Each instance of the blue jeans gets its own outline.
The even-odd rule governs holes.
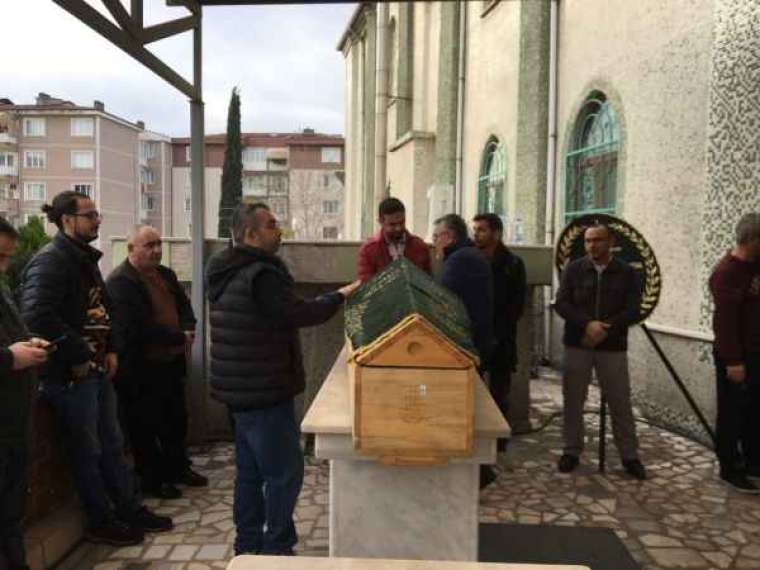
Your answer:
[[[65,438],[75,484],[91,527],[98,527],[114,517],[128,518],[140,508],[140,501],[124,455],[124,442],[117,416],[117,401],[113,385],[100,374],[95,373],[72,385],[47,383],[42,386],[42,394],[52,405]]]
[[[236,555],[246,553],[277,554],[290,552],[298,541],[293,518],[293,514],[302,485],[304,468],[303,455],[300,445],[300,433],[295,419],[293,399],[283,403],[267,408],[233,413],[235,421],[236,473],[233,515],[237,533],[234,546]]]

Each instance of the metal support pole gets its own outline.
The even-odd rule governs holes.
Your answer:
[[[600,400],[599,417],[599,431],[598,456],[599,460],[598,465],[598,469],[600,473],[605,473],[606,467],[606,410],[607,406],[606,397],[602,391]]]
[[[644,323],[639,323],[642,329],[649,340],[674,381],[700,422],[702,426],[711,439],[715,447],[716,445],[716,436],[714,431],[706,419],[683,382],[678,375],[658,343],[649,329]]]
[[[205,232],[204,215],[205,211],[204,172],[204,104],[202,98],[202,39],[201,32],[202,14],[199,13],[196,27],[193,34],[194,83],[195,97],[190,101],[191,117],[191,199],[192,241],[192,276],[191,299],[193,309],[198,322],[195,341],[192,348],[188,399],[190,406],[190,439],[197,442],[205,439],[207,418],[206,401],[206,323],[204,274]]]

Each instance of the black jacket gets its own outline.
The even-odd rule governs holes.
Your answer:
[[[206,268],[207,287],[210,304],[211,347],[210,380],[212,397],[226,404],[234,411],[270,407],[292,398],[304,390],[305,378],[298,328],[322,324],[338,311],[343,299],[339,293],[331,293],[308,301],[298,298],[294,292],[294,281],[286,266],[279,258],[260,249],[238,244],[211,257]]]
[[[640,286],[634,270],[626,263],[613,257],[601,275],[598,274],[591,259],[587,256],[570,262],[562,274],[560,287],[557,294],[555,308],[558,314],[565,319],[564,344],[571,347],[580,347],[586,325],[593,320],[599,320],[611,325],[606,339],[594,348],[598,350],[617,351],[627,350],[627,328],[636,322],[639,314]]]
[[[491,268],[488,261],[468,238],[447,247],[444,251],[444,261],[439,282],[456,294],[464,304],[472,325],[473,342],[478,350],[481,361],[481,369],[486,370],[493,343],[493,281]]]
[[[196,320],[191,305],[174,272],[169,268],[161,265],[157,268],[160,275],[168,286],[174,297],[178,314],[179,328],[174,328],[155,322],[153,304],[147,287],[137,271],[127,259],[108,276],[106,287],[114,305],[112,334],[115,345],[120,346],[117,383],[123,387],[125,383],[132,385],[139,384],[140,380],[149,377],[145,350],[149,347],[174,347],[185,345],[185,331],[195,331]],[[181,355],[177,358],[184,363],[185,359]]]
[[[493,276],[494,306],[494,335],[497,346],[496,350],[507,351],[506,361],[511,369],[517,364],[516,340],[517,336],[517,323],[523,314],[527,297],[526,271],[522,259],[501,243],[498,243],[491,261]]]
[[[10,293],[4,284],[0,284],[0,444],[17,444],[26,442],[28,432],[30,409],[35,386],[35,373],[30,369],[19,371],[12,370],[13,362],[13,356],[8,347],[16,342],[29,339],[29,335],[13,302]]]
[[[56,351],[52,353],[47,365],[41,370],[41,381],[46,382],[67,382],[71,380],[71,367],[87,362],[95,355],[82,336],[84,326],[87,320],[88,296],[92,287],[101,288],[102,302],[107,312],[112,315],[112,304],[107,294],[100,271],[97,265],[102,253],[88,245],[75,242],[60,232],[33,257],[23,272],[20,300],[22,316],[30,331],[34,334],[48,340],[55,340],[65,335],[65,339],[59,343]],[[118,350],[119,347],[109,346],[109,350]]]

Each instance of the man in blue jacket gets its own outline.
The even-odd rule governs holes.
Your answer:
[[[443,266],[438,281],[461,299],[470,317],[473,342],[478,351],[480,359],[479,373],[483,376],[487,371],[493,347],[493,278],[490,263],[469,238],[465,221],[457,214],[448,214],[435,221],[433,241],[437,257],[443,259]],[[480,472],[480,489],[484,488],[496,479],[496,475],[490,466],[482,465]]]
[[[474,343],[479,352],[481,374],[487,369],[493,342],[493,278],[489,262],[468,237],[466,222],[457,214],[449,214],[436,220],[433,236],[433,243],[438,257],[443,259],[443,267],[438,281],[457,295],[464,304],[471,322]]]

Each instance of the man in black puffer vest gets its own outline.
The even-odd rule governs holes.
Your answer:
[[[235,495],[233,513],[237,534],[234,547],[236,556],[244,553],[291,555],[297,540],[293,513],[303,480],[303,457],[300,445],[300,435],[294,412],[294,397],[304,390],[305,380],[298,328],[324,323],[336,313],[344,300],[358,286],[359,281],[313,300],[301,300],[293,293],[294,281],[283,261],[276,256],[281,240],[281,232],[276,219],[265,204],[241,204],[233,213],[231,223],[234,245],[211,258],[205,271],[210,305],[211,345],[210,383],[213,397],[228,406],[235,422],[236,468]]]

